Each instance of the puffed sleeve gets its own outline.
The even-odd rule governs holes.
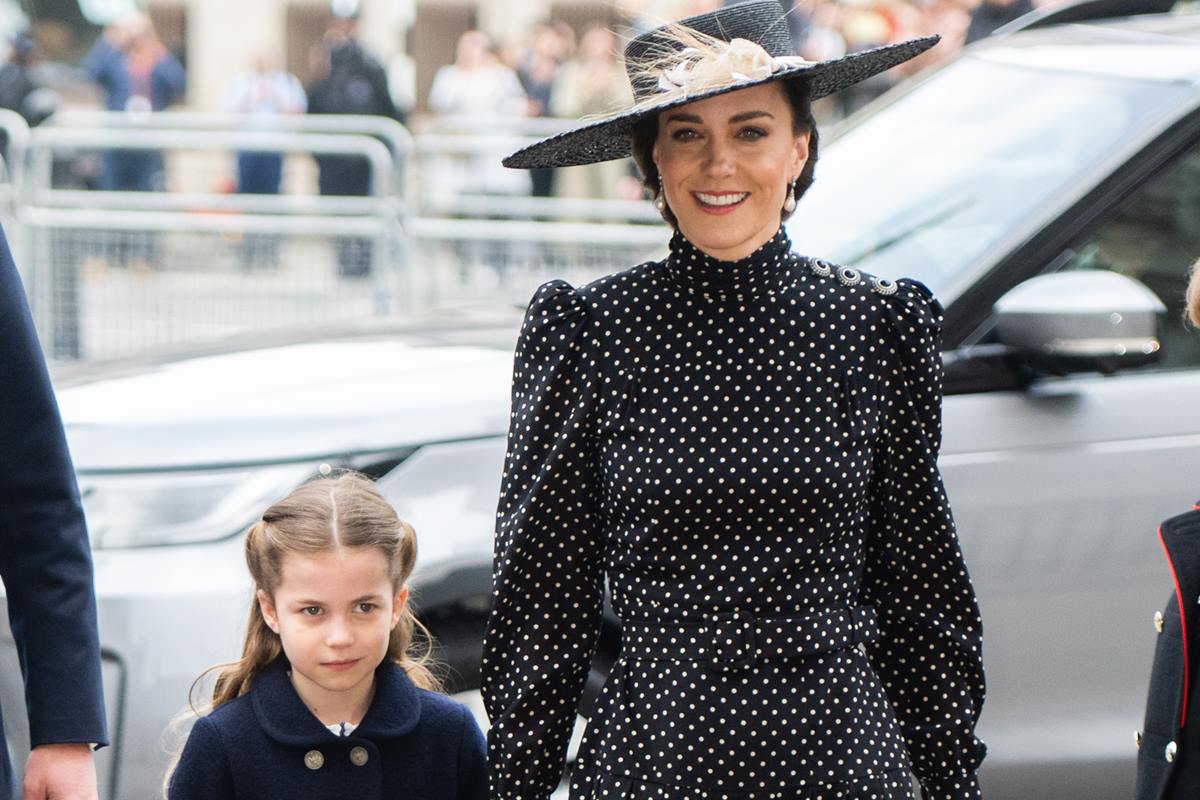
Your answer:
[[[552,281],[539,288],[527,311],[515,355],[509,439],[498,507],[493,570],[493,606],[486,630],[482,666],[482,690],[491,725],[487,739],[492,800],[546,800],[559,783],[578,704],[598,637],[603,601],[603,545],[598,518],[592,416],[597,384],[587,301],[566,282]]]
[[[981,797],[975,773],[987,749],[973,734],[985,694],[980,615],[937,464],[941,438],[942,370],[940,348],[942,308],[926,287],[914,281],[901,280],[896,294],[881,299],[884,305],[880,334],[879,435],[876,444],[869,514],[869,543],[863,585],[863,602],[876,607],[882,634],[868,652],[894,707],[925,800],[967,800]]]

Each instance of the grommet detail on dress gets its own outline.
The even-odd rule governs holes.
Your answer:
[[[1175,759],[1177,748],[1176,742],[1172,741],[1166,745],[1165,752],[1165,758],[1168,763],[1172,763]]]
[[[872,287],[875,292],[882,295],[892,295],[896,293],[898,289],[898,284],[892,280],[882,278],[872,277]]]
[[[859,284],[862,280],[862,275],[855,269],[848,267],[843,267],[838,269],[836,274],[839,281],[844,285],[849,287]]]
[[[1135,743],[1136,747],[1140,749],[1142,742],[1142,731],[1135,731],[1134,735]]]
[[[369,754],[366,748],[361,746],[357,746],[352,748],[349,755],[351,762],[356,766],[364,766],[369,761]]]
[[[1164,618],[1161,611],[1156,611],[1154,615],[1154,625],[1157,633],[1162,634],[1164,627]]]
[[[816,274],[822,277],[827,277],[832,275],[833,269],[828,263],[820,259],[814,259],[809,260],[810,269]]]
[[[325,758],[321,752],[317,750],[309,750],[304,757],[304,762],[307,768],[314,771],[322,768],[325,762]]]

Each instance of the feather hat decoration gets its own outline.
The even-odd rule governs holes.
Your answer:
[[[835,59],[813,63],[793,54],[790,34],[778,0],[755,0],[726,7],[657,28],[633,39],[625,49],[625,67],[635,98],[631,107],[594,120],[526,147],[503,159],[505,167],[535,168],[579,165],[629,157],[633,132],[640,119],[682,104],[780,79],[805,80],[811,99],[825,96],[905,62],[935,45],[940,37],[929,36],[866,50]]]

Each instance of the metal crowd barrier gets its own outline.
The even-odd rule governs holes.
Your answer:
[[[25,264],[27,289],[46,352],[53,358],[102,358],[270,328],[294,327],[396,313],[406,302],[403,196],[397,192],[404,159],[411,145],[402,126],[387,120],[336,120],[347,133],[317,116],[279,124],[292,130],[251,128],[239,117],[170,113],[147,115],[73,112],[30,132],[18,213],[18,261]],[[204,192],[85,191],[55,182],[56,163],[88,153],[115,151],[206,154],[217,159],[240,152],[353,157],[369,165],[369,193],[363,197],[250,195]]]
[[[446,305],[499,302],[525,304],[538,284],[559,276],[578,284],[659,255],[669,234],[648,202],[631,200],[533,197],[520,187],[480,186],[477,178],[455,187],[437,168],[456,161],[475,177],[485,168],[501,176],[501,155],[567,124],[556,120],[522,120],[506,127],[459,119],[442,122],[414,138],[400,124],[385,118],[303,115],[274,118],[268,130],[239,115],[68,111],[30,132],[17,115],[0,113],[0,129],[9,133],[8,181],[0,174],[0,214],[24,277],[47,355],[57,359],[106,358],[261,330],[332,325]],[[370,163],[371,187],[367,196],[255,195],[214,191],[95,191],[61,183],[63,162],[115,150],[166,152],[167,163],[216,164],[230,175],[235,152],[286,152],[296,175],[312,174],[312,167],[294,161],[329,155],[352,156]],[[519,181],[528,173],[507,171]]]
[[[428,302],[482,302],[493,298],[516,304],[525,304],[538,284],[554,277],[564,278],[576,284],[626,268],[662,254],[669,234],[650,202],[609,197],[530,197],[530,175],[527,171],[507,170],[499,164],[505,155],[540,138],[558,133],[574,124],[573,120],[452,116],[432,120],[416,136],[410,172],[412,217],[409,221],[415,269],[426,271],[421,284],[431,292]],[[617,175],[627,168],[615,164]]]

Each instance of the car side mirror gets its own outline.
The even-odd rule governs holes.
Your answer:
[[[1150,289],[1132,278],[1108,271],[1070,271],[1035,277],[1020,284],[1001,297],[994,306],[998,341],[1018,359],[1038,370],[1061,374],[1098,371],[1105,373],[1152,363],[1160,357],[1162,324],[1166,307]]]

